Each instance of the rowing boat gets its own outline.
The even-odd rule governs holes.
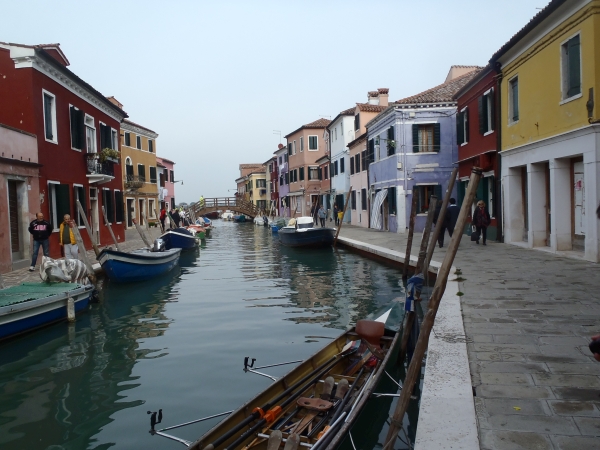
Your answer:
[[[385,328],[388,313],[375,320],[361,320],[353,327],[341,335],[239,408],[193,443],[176,438],[180,442],[187,444],[189,450],[240,449],[272,450],[284,445],[288,439],[304,449],[322,450],[336,448],[345,437],[375,388],[395,350],[400,332]],[[246,360],[244,370],[252,372],[253,361],[250,365]],[[152,430],[157,434],[173,439],[173,436]]]

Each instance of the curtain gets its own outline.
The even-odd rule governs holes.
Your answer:
[[[388,191],[387,189],[383,189],[377,193],[374,200],[371,211],[371,228],[378,229],[382,229],[382,224],[383,224],[382,220],[381,207],[387,195]]]

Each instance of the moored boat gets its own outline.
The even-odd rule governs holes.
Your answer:
[[[233,221],[237,223],[243,223],[247,222],[247,217],[243,214],[239,215],[234,215],[233,217]]]
[[[384,327],[391,310],[376,320],[362,320],[281,378],[277,380],[266,389],[247,402],[193,443],[153,429],[157,421],[151,422],[153,433],[187,444],[190,450],[226,449],[231,450],[254,448],[258,450],[275,449],[288,440],[298,441],[301,447],[323,450],[337,447],[347,434],[371,395],[395,352],[401,332]],[[250,365],[246,357],[243,370],[272,378],[254,369],[254,360]]]
[[[199,224],[195,224],[187,227],[185,228],[193,234],[198,238],[201,239],[205,239],[206,235],[206,230],[204,226]]]
[[[131,282],[148,280],[167,272],[171,270],[177,263],[181,252],[181,248],[174,248],[169,250],[159,251],[153,251],[147,248],[144,248],[127,253],[108,249],[102,250],[97,259],[111,281],[122,282]]]
[[[221,214],[221,219],[230,221],[233,220],[234,213],[229,210],[227,210],[222,213]]]
[[[92,285],[82,285],[74,283],[24,283],[20,285],[0,290],[0,339],[11,337],[68,318],[68,307],[69,299],[73,299],[73,312],[77,313],[82,311],[88,304],[94,289]]]
[[[300,217],[296,219],[291,219],[287,226],[282,227],[278,231],[280,242],[284,245],[292,247],[324,247],[332,244],[335,236],[336,229],[325,227],[314,227],[312,217]]]
[[[219,211],[215,211],[205,214],[205,218],[206,217],[210,219],[218,219],[219,217]]]
[[[194,248],[197,244],[197,240],[195,234],[188,230],[184,228],[176,228],[174,229],[168,230],[162,235],[160,237],[163,241],[167,250],[175,248],[184,249],[189,249]]]

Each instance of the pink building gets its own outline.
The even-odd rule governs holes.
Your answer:
[[[159,178],[159,200],[161,209],[164,207],[168,209],[174,208],[176,203],[175,200],[175,183],[182,180],[175,180],[174,169],[175,162],[174,162],[163,157],[156,157],[157,165],[157,170]]]

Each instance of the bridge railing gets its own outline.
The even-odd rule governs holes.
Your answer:
[[[237,197],[224,197],[222,198],[206,198],[201,206],[200,202],[195,203],[192,208],[196,215],[202,215],[203,211],[225,210],[229,209],[233,211],[237,211],[255,217],[261,212],[252,202],[247,201]]]

